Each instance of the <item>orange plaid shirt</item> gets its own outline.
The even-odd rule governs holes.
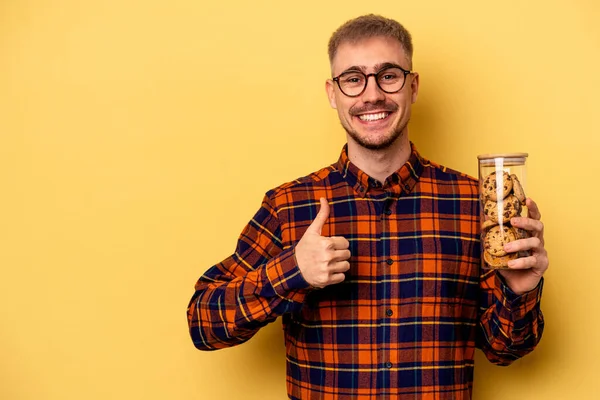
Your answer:
[[[235,253],[203,274],[197,282],[187,313],[191,337],[197,349],[212,350],[236,345],[248,340],[263,326],[282,316],[285,335],[288,397],[292,399],[471,399],[475,348],[479,347],[493,363],[506,365],[531,351],[541,338],[544,324],[540,304],[543,281],[535,290],[520,296],[515,295],[494,271],[480,270],[478,183],[475,179],[423,159],[412,145],[410,160],[383,183],[378,182],[350,163],[345,147],[337,163],[267,192],[259,210],[240,235]],[[320,196],[329,200],[331,213],[322,231],[323,236],[343,236],[350,242],[351,266],[344,282],[315,290],[303,278],[294,258],[295,246],[318,212]]]

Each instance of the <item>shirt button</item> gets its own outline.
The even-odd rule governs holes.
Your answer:
[[[387,309],[389,310],[386,310],[386,314],[389,318],[390,317],[393,315],[393,311],[391,309]]]
[[[391,259],[387,259],[386,262],[388,265],[392,265],[394,261]]]
[[[386,368],[392,368],[392,363],[388,361],[388,362],[385,363]]]
[[[391,215],[392,213],[391,209],[387,209],[383,212],[387,215]]]

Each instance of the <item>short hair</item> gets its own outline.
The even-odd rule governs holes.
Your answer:
[[[332,63],[338,48],[341,44],[347,42],[356,43],[362,40],[374,37],[388,37],[396,40],[402,45],[408,56],[408,60],[412,65],[413,48],[412,39],[410,33],[397,21],[379,15],[369,14],[352,19],[346,22],[333,33],[329,41],[328,46],[329,61]]]

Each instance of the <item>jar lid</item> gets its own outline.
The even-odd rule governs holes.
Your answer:
[[[498,153],[494,154],[487,154],[479,155],[476,157],[480,160],[483,160],[499,158],[524,158],[528,157],[528,153]]]

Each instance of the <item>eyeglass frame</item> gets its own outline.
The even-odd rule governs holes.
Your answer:
[[[360,70],[354,69],[347,70],[343,72],[337,76],[332,78],[332,81],[336,82],[340,90],[345,96],[353,98],[362,95],[366,89],[368,85],[369,78],[372,76],[375,78],[375,82],[378,88],[384,92],[388,94],[392,94],[400,92],[404,87],[406,83],[406,77],[415,71],[407,70],[396,64],[392,64],[390,63],[381,68],[380,70],[374,73],[366,74]],[[402,86],[398,90],[392,91],[388,91],[382,88],[378,80],[379,74],[391,68],[396,68],[401,70],[404,74],[404,78]],[[343,75],[348,73],[358,73],[362,74],[365,78],[365,84],[361,92],[355,95],[349,95],[345,93],[340,84],[339,78]]]

